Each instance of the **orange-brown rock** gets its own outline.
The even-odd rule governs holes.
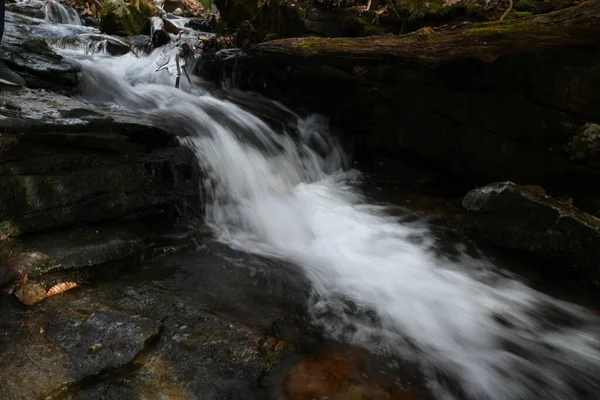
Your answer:
[[[377,360],[375,356],[362,349],[351,347],[340,347],[327,350],[321,353],[308,356],[289,368],[284,374],[280,391],[275,397],[279,399],[292,400],[310,400],[327,398],[331,400],[415,400],[429,398],[428,394],[419,388],[412,386],[417,380],[410,369],[401,369],[388,370],[387,364]]]

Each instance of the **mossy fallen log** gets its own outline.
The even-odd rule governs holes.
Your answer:
[[[558,47],[600,44],[600,0],[591,0],[577,6],[546,14],[503,21],[472,24],[468,23],[452,27],[435,29],[426,27],[409,34],[400,36],[390,35],[355,38],[321,38],[313,37],[284,39],[263,43],[249,48],[245,53],[253,58],[270,59],[285,58],[287,62],[297,59],[314,59],[327,58],[329,64],[338,60],[389,60],[393,59],[426,63],[465,58],[473,58],[491,62],[503,54],[539,52]]]

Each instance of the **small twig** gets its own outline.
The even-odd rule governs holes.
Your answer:
[[[391,0],[388,0],[388,1],[392,7],[392,8],[394,12],[398,18],[398,19],[402,19],[401,18],[396,9],[394,4],[393,4]],[[411,16],[412,18],[412,15]]]
[[[192,82],[188,74],[186,69],[185,68],[184,66],[182,69],[185,74],[186,77],[190,85],[192,85]]]
[[[500,18],[500,21],[504,21],[502,20],[512,11],[513,5],[513,0],[509,0],[509,7],[505,11]]]

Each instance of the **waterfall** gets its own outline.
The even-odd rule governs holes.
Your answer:
[[[128,56],[82,60],[81,87],[83,95],[91,101],[132,112],[155,125],[181,134],[181,142],[193,149],[206,176],[202,184],[206,193],[205,219],[220,241],[241,250],[290,261],[302,268],[312,284],[310,315],[331,337],[376,351],[421,362],[438,399],[593,399],[600,393],[600,318],[578,306],[558,300],[498,273],[491,261],[462,254],[451,259],[434,252],[435,238],[424,222],[405,223],[390,215],[384,206],[371,204],[354,186],[361,173],[350,169],[340,145],[328,134],[326,122],[316,116],[296,119],[294,132],[275,132],[263,121],[229,101],[220,100],[204,90],[199,82],[192,84],[182,80],[181,90],[173,88],[173,77],[166,71],[155,72],[160,53],[159,49],[146,58]]]
[[[73,8],[66,6],[59,2],[55,0],[49,0],[46,4],[46,19],[51,22],[59,24],[82,25],[81,19],[77,13]]]

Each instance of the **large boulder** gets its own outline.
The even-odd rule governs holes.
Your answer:
[[[187,198],[191,204],[198,201],[198,186],[194,183],[199,173],[195,157],[190,149],[179,146],[175,136],[150,126],[141,124],[129,117],[107,115],[88,104],[45,91],[23,90],[17,93],[2,95],[4,107],[0,107],[0,115],[3,120],[3,130],[0,142],[0,232],[6,236],[13,236],[86,222],[94,222],[131,216],[150,210],[165,212],[173,205]]]
[[[49,41],[60,40],[67,36],[73,37],[80,33],[85,33],[83,27],[68,26],[61,30],[50,30],[43,21],[12,12],[6,12],[5,23],[5,29],[0,48],[0,60],[6,63],[16,72],[24,78],[29,88],[42,88],[65,91],[72,91],[77,85],[78,66],[51,50],[48,45]]]
[[[104,0],[101,12],[102,16],[101,21],[101,29],[105,34],[124,36],[131,36],[149,33],[150,27],[148,18],[154,13],[154,6],[143,0],[137,1],[137,8],[134,2],[129,3],[123,0]]]
[[[560,201],[550,196],[539,186],[523,186],[508,182],[501,182],[479,187],[469,192],[463,199],[463,206],[466,212],[466,221],[478,235],[498,245],[531,252],[555,263],[594,279],[600,279],[600,219],[584,212],[571,205],[569,200]]]

